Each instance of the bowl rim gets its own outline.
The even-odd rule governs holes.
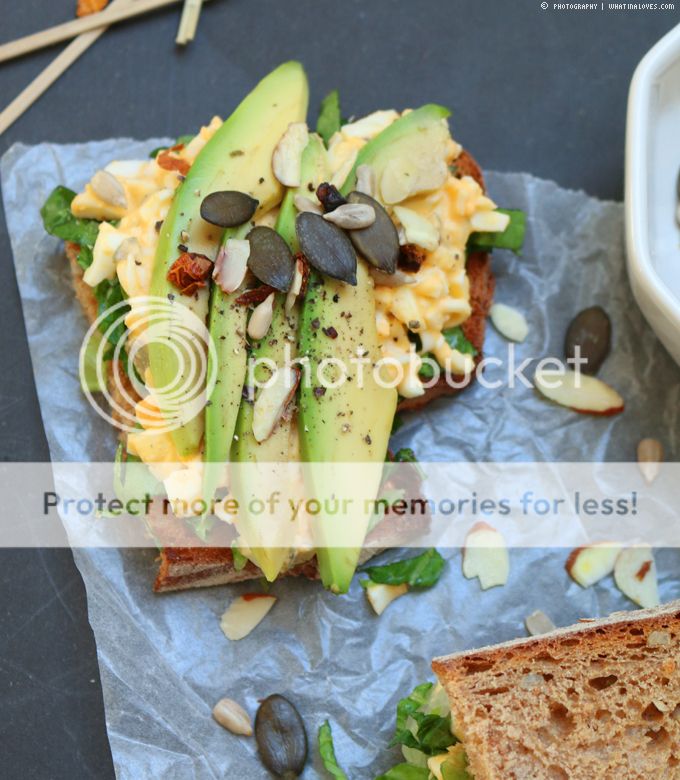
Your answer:
[[[631,84],[627,110],[625,160],[625,220],[628,267],[634,292],[642,287],[649,298],[653,298],[664,314],[680,331],[680,299],[676,298],[656,270],[651,262],[647,221],[648,204],[647,167],[647,154],[650,132],[650,116],[649,107],[656,78],[661,72],[680,59],[680,23],[663,37],[645,56],[636,68]]]

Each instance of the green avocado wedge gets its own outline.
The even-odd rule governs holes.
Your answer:
[[[253,401],[243,400],[240,407],[232,450],[232,489],[239,502],[240,510],[237,523],[249,557],[261,569],[267,581],[273,581],[296,552],[289,544],[275,545],[277,539],[285,539],[291,504],[296,507],[303,496],[301,481],[296,479],[296,465],[299,461],[299,441],[295,421],[285,418],[281,419],[270,436],[260,443],[253,436]],[[259,386],[270,378],[272,362],[279,368],[295,360],[297,353],[297,332],[299,317],[299,305],[294,305],[287,313],[285,305],[286,294],[277,293],[272,323],[266,338],[252,345],[251,358],[254,362],[253,378]],[[326,151],[319,136],[312,134],[302,157],[301,168],[302,183],[299,188],[286,192],[275,227],[294,253],[299,250],[295,230],[296,209],[293,202],[296,194],[310,194],[327,176]],[[249,497],[261,495],[263,484],[271,485],[272,490],[280,491],[277,511],[265,525],[248,510]],[[258,546],[264,534],[267,538],[267,546]],[[261,389],[255,389],[255,398]]]
[[[348,590],[357,565],[372,513],[370,502],[377,496],[398,398],[396,389],[379,382],[373,367],[381,358],[375,319],[374,284],[365,261],[359,258],[356,287],[318,275],[313,275],[304,301],[299,336],[300,354],[308,358],[312,382],[301,385],[299,421],[302,458],[307,462],[306,481],[322,507],[329,507],[334,496],[355,497],[351,512],[334,516],[323,508],[313,520],[320,574],[324,586],[340,594]],[[371,164],[380,182],[389,166],[399,163],[397,172],[407,176],[436,148],[444,148],[449,135],[446,119],[450,113],[445,107],[429,104],[404,115],[370,141],[361,150],[341,190],[346,196],[356,185],[356,169],[363,164]],[[340,360],[347,369],[347,379],[338,387],[322,387],[318,377],[319,367],[331,358]],[[357,361],[359,347],[367,360],[361,370]]]
[[[283,195],[282,187],[272,174],[271,159],[275,147],[291,122],[304,121],[308,102],[308,82],[302,66],[296,62],[288,62],[279,67],[263,79],[241,103],[200,152],[177,191],[160,232],[152,276],[150,295],[171,300],[173,306],[185,306],[195,314],[200,322],[205,323],[209,305],[209,292],[207,288],[200,289],[192,296],[182,295],[167,279],[168,271],[180,253],[179,245],[186,245],[190,251],[205,255],[211,259],[215,257],[223,230],[200,219],[201,200],[214,191],[237,190],[248,194],[259,201],[260,214],[268,211],[279,203]],[[184,377],[175,352],[160,338],[148,346],[152,383],[155,388],[170,387],[180,380],[191,385],[193,377]],[[204,432],[204,416],[186,414],[168,422],[176,426],[171,435],[181,457],[190,456],[198,452]],[[172,316],[166,316],[167,322],[158,324],[159,332],[167,332],[166,341],[172,337]]]
[[[451,113],[447,108],[434,104],[427,104],[419,108],[404,114],[381,132],[360,149],[353,167],[341,189],[342,194],[346,195],[353,190],[356,184],[357,168],[361,165],[370,165],[380,180],[390,164],[399,161],[410,162],[414,169],[418,170],[418,161],[445,138],[449,136],[449,131],[444,122]],[[409,170],[403,171],[408,176]]]
[[[209,319],[209,334],[215,349],[208,357],[208,376],[216,369],[216,380],[214,388],[207,401],[205,412],[204,458],[205,463],[203,497],[209,507],[228,461],[245,379],[247,359],[246,341],[247,307],[235,302],[244,289],[244,285],[232,293],[226,293],[216,284],[212,285]],[[229,238],[244,239],[250,228],[249,223],[244,226],[225,230],[223,245]]]

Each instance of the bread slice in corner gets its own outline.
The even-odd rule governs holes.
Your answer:
[[[461,737],[468,757],[470,774],[477,780],[616,780],[680,778],[680,600],[655,609],[613,614],[608,618],[579,624],[543,635],[435,659],[432,666],[449,697],[456,733]]]

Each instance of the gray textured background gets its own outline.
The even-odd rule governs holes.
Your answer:
[[[310,74],[312,112],[325,92],[338,86],[346,112],[359,114],[379,107],[403,107],[431,100],[451,106],[453,132],[490,169],[528,171],[605,198],[622,198],[625,97],[634,66],[655,40],[680,21],[680,3],[673,12],[544,12],[535,0],[470,0],[465,2],[380,0],[287,0],[213,0],[204,11],[197,41],[186,51],[176,51],[173,43],[179,9],[167,10],[108,32],[0,141],[0,155],[15,141],[78,141],[122,135],[141,137],[185,133],[215,112],[225,114],[264,73],[284,59],[301,58]],[[0,700],[2,704],[0,777],[63,778],[107,778],[113,775],[105,732],[94,645],[86,617],[84,591],[69,552],[0,552]],[[0,382],[0,457],[6,460],[45,460],[47,453],[33,383],[5,224],[0,220],[0,251],[6,279],[2,314],[2,372]],[[76,0],[26,0],[3,7],[2,42],[69,18]],[[45,51],[0,68],[0,106],[4,106],[56,53]]]

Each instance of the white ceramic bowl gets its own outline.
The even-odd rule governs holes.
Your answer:
[[[627,120],[625,210],[628,273],[634,295],[644,315],[657,335],[676,361],[680,364],[680,227],[676,219],[678,177],[680,173],[680,24],[655,45],[637,67],[630,88]]]

